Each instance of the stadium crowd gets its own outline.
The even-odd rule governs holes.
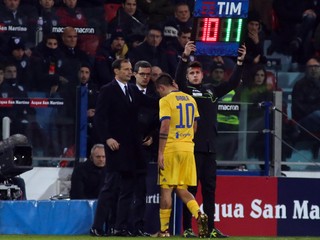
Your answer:
[[[132,65],[141,60],[147,61],[152,65],[173,76],[185,45],[191,36],[193,18],[192,13],[195,1],[171,0],[154,1],[148,0],[89,1],[79,0],[42,0],[36,1],[2,0],[0,10],[0,63],[1,69],[4,73],[4,80],[1,86],[2,96],[17,97],[30,96],[32,92],[42,92],[44,97],[61,97],[65,104],[56,115],[66,122],[70,122],[69,127],[74,125],[75,87],[79,85],[78,74],[80,66],[84,65],[90,68],[90,82],[94,83],[99,88],[113,79],[111,65],[114,60],[122,57],[131,59]],[[273,1],[250,1],[248,18],[244,36],[244,40],[247,50],[243,80],[244,86],[249,86],[252,73],[252,67],[257,64],[267,68],[269,63],[266,54],[278,53],[290,56],[290,64],[302,70],[307,60],[318,53],[319,37],[319,5],[318,1],[297,1],[297,5],[287,0],[275,0]],[[195,59],[203,64],[206,79],[210,79],[210,75],[216,62],[223,64],[226,80],[232,70],[235,62],[234,58],[200,56]],[[36,122],[31,120],[32,127],[19,123],[23,126],[12,127],[13,132],[18,128],[33,132],[43,126],[37,126]],[[59,146],[55,146],[48,154],[62,152],[65,147],[69,147],[74,143],[66,141]],[[268,89],[276,90],[275,81],[270,81],[273,74],[269,72],[267,80]],[[31,118],[35,115],[29,110],[20,108],[20,115]],[[265,52],[265,39],[271,42]],[[15,65],[14,76],[9,73]],[[60,128],[62,124],[57,124],[56,128]]]

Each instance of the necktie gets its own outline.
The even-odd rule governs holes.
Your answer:
[[[144,94],[145,94],[145,89],[141,89],[140,91]]]
[[[129,86],[125,85],[125,94],[128,101],[129,102],[131,102],[130,95],[129,94],[128,87]]]

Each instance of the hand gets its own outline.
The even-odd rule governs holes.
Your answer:
[[[88,109],[87,112],[87,116],[89,117],[93,117],[95,114],[95,109]]]
[[[51,95],[57,92],[58,88],[58,85],[53,85],[52,87],[51,85],[50,91],[50,95]]]
[[[148,136],[144,138],[143,141],[142,145],[145,146],[149,146],[153,143],[153,139],[152,136]]]
[[[189,57],[191,54],[191,52],[195,52],[196,51],[196,47],[194,43],[194,41],[188,41],[186,45],[185,46],[183,54],[184,56]]]
[[[63,76],[59,76],[59,80],[61,83],[62,84],[67,84],[69,81],[65,78]]]
[[[32,55],[32,50],[28,48],[29,49],[27,49],[24,51],[26,56],[31,57]]]
[[[237,60],[241,62],[243,62],[246,54],[246,48],[245,44],[243,44],[239,47],[238,52],[238,56]]]
[[[315,10],[309,9],[305,10],[303,13],[303,17],[307,16],[315,18],[317,17],[317,14],[313,11]]]
[[[220,56],[216,56],[214,57],[213,58],[213,62],[215,62],[219,63],[224,64],[224,61],[222,57]]]
[[[163,154],[158,154],[158,165],[159,169],[164,170],[164,161]]]
[[[261,61],[260,60],[261,55],[260,54],[258,55],[254,58],[253,63],[257,64]]]
[[[113,151],[119,150],[120,145],[115,139],[111,138],[110,138],[106,140],[106,143],[109,148]]]
[[[248,37],[251,38],[254,43],[257,44],[259,43],[259,36],[257,32],[253,31],[249,31],[248,33]]]

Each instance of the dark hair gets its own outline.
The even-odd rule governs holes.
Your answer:
[[[193,61],[188,64],[188,68],[201,68],[202,69],[203,68],[201,63],[198,61]]]
[[[5,68],[3,64],[0,63],[0,70],[4,71]]]
[[[49,33],[48,35],[45,35],[44,39],[46,40],[44,42],[46,43],[48,39],[54,39],[58,41],[59,41],[58,37],[56,37],[58,36],[53,33]]]
[[[121,4],[125,4],[127,0],[122,0],[121,3]]]
[[[214,70],[219,69],[223,69],[221,70],[225,71],[225,65],[221,62],[213,62],[213,63],[210,67],[210,75]]]
[[[247,21],[248,23],[252,21],[255,21],[260,23],[261,22],[261,18],[259,13],[257,11],[251,10],[250,12],[249,10],[247,17]]]
[[[130,62],[129,59],[119,58],[121,59],[117,59],[112,63],[112,67],[113,71],[115,69],[121,69],[121,65],[122,63],[126,63]]]
[[[17,70],[17,66],[14,62],[10,61],[8,62],[6,62],[4,66],[4,70],[8,67],[12,67],[12,66],[16,67]]]
[[[157,86],[161,85],[168,86],[173,86],[174,81],[172,77],[171,78],[170,74],[166,73],[161,73],[159,77],[156,79],[155,84]]]
[[[163,27],[159,25],[155,24],[150,24],[148,27],[147,33],[148,35],[150,31],[153,30],[160,31],[162,36],[163,36]]]
[[[89,70],[91,74],[91,66],[89,64],[83,63],[82,63],[79,69],[80,71],[81,68],[85,68],[84,67],[89,69]]]
[[[192,29],[189,27],[181,27],[178,32],[178,36],[181,36],[184,32],[184,34],[191,33],[192,33]]]
[[[177,2],[174,6],[174,11],[176,12],[178,8],[178,7],[183,6],[187,6],[190,12],[190,7],[187,2],[181,1],[182,2]]]
[[[263,84],[264,86],[267,82],[267,71],[264,65],[260,64],[255,65],[251,70],[251,73],[249,81],[249,87],[253,87],[254,85],[255,75],[256,75],[258,71],[262,70],[263,71],[265,75]]]
[[[134,67],[134,72],[138,72],[140,67],[143,68],[150,68],[151,70],[152,66],[148,61],[141,60],[141,61],[136,62],[136,63]]]

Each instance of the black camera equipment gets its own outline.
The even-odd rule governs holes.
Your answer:
[[[33,169],[32,164],[32,147],[28,143],[27,138],[23,135],[19,134],[15,134],[4,140],[0,142],[0,200],[15,200],[20,198],[22,194],[20,187],[15,184],[19,181],[15,181],[18,175],[30,170]]]

